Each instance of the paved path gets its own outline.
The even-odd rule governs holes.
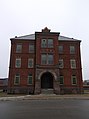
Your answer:
[[[84,100],[82,99],[86,100],[84,99],[89,100],[89,95],[62,95],[48,94],[50,95],[45,94],[41,94],[39,95],[32,95],[18,96],[4,97],[0,97],[0,101],[4,101],[13,100],[44,100],[55,99],[53,100],[62,99],[78,99],[81,100],[79,99]]]

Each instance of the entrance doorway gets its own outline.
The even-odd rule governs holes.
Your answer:
[[[49,72],[44,73],[41,77],[41,88],[44,89],[52,89],[53,87],[53,75]]]

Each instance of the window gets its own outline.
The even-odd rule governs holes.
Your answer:
[[[76,69],[76,63],[75,59],[71,59],[70,61],[71,67],[72,69]]]
[[[72,80],[72,84],[75,85],[77,84],[77,80],[76,75],[72,75],[71,80]]]
[[[33,59],[28,59],[28,68],[33,68]]]
[[[48,48],[53,48],[53,39],[48,39]]]
[[[16,74],[15,77],[14,81],[14,85],[19,85],[20,83],[20,74]]]
[[[34,53],[34,44],[29,44],[29,53]]]
[[[41,64],[43,65],[47,65],[48,64],[49,65],[53,64],[53,59],[54,61],[53,56],[53,54],[42,54],[41,57]]]
[[[63,85],[64,83],[64,76],[62,75],[60,75],[60,85]]]
[[[75,46],[70,46],[70,54],[75,54]]]
[[[59,68],[63,68],[64,66],[63,59],[59,59]]]
[[[42,54],[41,57],[41,64],[45,65],[46,63],[47,65],[47,54]]]
[[[59,54],[62,54],[63,52],[63,46],[60,45],[58,48],[59,48],[58,51],[59,49]]]
[[[53,64],[53,54],[48,54],[48,62],[46,63],[50,64]]]
[[[50,48],[53,48],[53,39],[42,39],[41,42],[41,47],[44,48],[48,48],[46,47]]]
[[[17,44],[16,47],[16,53],[21,53],[22,51],[22,44]]]
[[[15,68],[16,66],[16,68],[20,68],[21,66],[21,58],[16,58]]]
[[[33,79],[32,74],[29,74],[28,77],[28,83],[27,81],[28,85],[32,84],[32,77]]]
[[[47,39],[42,39],[41,42],[41,46],[42,48],[46,48],[47,46]]]

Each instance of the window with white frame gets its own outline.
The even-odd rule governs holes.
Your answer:
[[[29,44],[29,53],[34,53],[34,44]]]
[[[77,84],[77,80],[76,75],[72,75],[71,77],[72,83],[72,85],[76,85]]]
[[[14,85],[19,85],[20,83],[20,74],[16,74],[14,80]]]
[[[70,61],[71,67],[71,69],[76,69],[76,60],[75,59],[71,59]]]
[[[64,83],[64,76],[62,75],[60,75],[60,85],[63,85]]]
[[[62,54],[63,52],[63,47],[64,46],[60,45],[58,47],[59,54]]]
[[[28,68],[33,68],[33,59],[29,58],[28,61]]]
[[[47,57],[47,61],[48,59],[47,64],[50,64],[48,65],[52,64],[53,64],[53,62],[54,58],[53,60],[53,54],[48,54]]]
[[[53,39],[48,39],[48,48],[53,48]]]
[[[47,65],[47,54],[41,54],[41,64],[45,65],[46,63]]]
[[[46,64],[50,65],[53,64],[54,61],[53,54],[41,54],[41,64],[44,65],[48,65]]]
[[[47,39],[42,39],[41,42],[41,46],[42,48],[46,48],[47,46]]]
[[[16,68],[20,68],[21,66],[21,58],[16,58],[15,66]]]
[[[29,74],[28,75],[28,79],[27,84],[30,85],[32,84],[32,80],[33,78],[31,73]]]
[[[16,53],[21,53],[22,51],[22,44],[17,44],[16,47]]]
[[[70,54],[75,54],[75,46],[70,46]]]
[[[63,68],[64,66],[64,64],[63,59],[59,59],[59,68]]]

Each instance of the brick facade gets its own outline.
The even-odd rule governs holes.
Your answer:
[[[27,35],[29,36],[16,37],[11,39],[11,52],[10,61],[8,87],[8,93],[27,93],[27,94],[31,93],[38,94],[42,93],[42,90],[44,86],[47,89],[52,88],[54,93],[58,94],[75,93],[82,93],[83,89],[82,80],[82,74],[81,61],[80,46],[80,42],[82,41],[74,39],[62,36],[60,36],[60,33],[56,32],[49,32],[51,31],[47,28],[46,28],[41,31],[43,32],[35,32],[35,34]],[[33,59],[33,66],[29,68],[28,65],[28,59]],[[19,44],[22,46],[21,50],[22,51],[17,53],[16,50],[17,44]],[[42,55],[46,57],[48,61],[47,60],[47,64],[42,64],[42,59]],[[42,39],[47,39],[43,42],[47,42],[49,46],[43,47],[42,46]],[[35,47],[34,48],[33,52],[29,52],[29,44],[33,45]],[[21,65],[18,69],[18,67],[16,67],[16,60],[20,59]],[[31,77],[32,83],[30,84],[26,83],[28,82],[28,75]],[[63,67],[60,68],[59,64],[59,60],[63,61]],[[59,53],[59,46],[62,46],[63,48],[63,52]],[[18,81],[15,85],[15,76],[17,76],[17,81],[18,79],[18,74],[19,76],[19,84]],[[72,47],[72,45],[74,49],[74,53],[70,53],[70,47]],[[75,62],[76,63],[74,68],[71,67],[71,62]],[[60,83],[61,81],[60,77],[63,77],[62,84]],[[48,38],[49,39],[52,39],[52,40],[49,40],[51,42],[48,42]],[[53,44],[49,44],[53,41]],[[45,58],[43,58],[44,62],[45,60]],[[73,82],[72,80],[71,76],[72,78],[73,76]],[[17,64],[19,62],[18,60]]]

